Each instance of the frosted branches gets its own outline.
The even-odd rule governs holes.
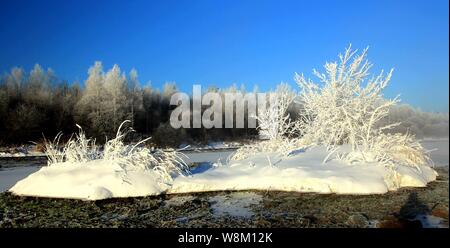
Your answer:
[[[298,149],[300,145],[299,140],[295,135],[299,133],[302,122],[291,120],[287,110],[294,100],[297,95],[287,84],[281,84],[277,87],[276,91],[269,94],[269,103],[267,107],[258,109],[258,115],[253,117],[258,120],[258,127],[260,136],[268,140],[243,146],[230,156],[230,160],[240,160],[259,153],[267,153],[276,152],[286,156],[293,150]]]
[[[303,115],[309,118],[303,118],[306,122],[305,128],[306,138],[312,141],[320,144],[337,145],[345,143],[349,143],[355,148],[358,144],[357,140],[369,138],[376,131],[372,129],[373,125],[387,114],[391,106],[398,102],[397,98],[390,100],[383,99],[381,93],[383,89],[387,86],[392,74],[392,70],[384,77],[382,72],[376,77],[368,81],[365,86],[361,85],[368,75],[368,71],[372,65],[365,59],[367,52],[367,48],[359,55],[354,56],[356,52],[348,48],[343,55],[339,56],[341,62],[326,63],[325,68],[326,74],[322,74],[316,71],[313,73],[320,79],[322,87],[301,75],[296,74],[295,79],[297,83],[302,90],[300,94],[300,101],[303,107]],[[353,56],[353,61],[349,63]]]
[[[45,145],[48,158],[48,165],[54,165],[66,162],[75,166],[80,164],[89,162],[95,160],[105,160],[119,165],[125,173],[130,170],[153,170],[160,176],[163,183],[171,182],[172,178],[172,173],[185,175],[189,173],[188,166],[184,161],[185,155],[176,151],[164,151],[156,149],[149,149],[140,145],[150,138],[141,141],[134,145],[126,145],[123,140],[127,134],[132,130],[130,129],[124,132],[122,129],[124,124],[131,121],[123,121],[119,127],[115,138],[107,141],[104,146],[102,152],[95,144],[95,140],[87,139],[81,127],[77,125],[79,128],[79,133],[69,139],[69,140],[61,149],[59,143],[62,134],[60,132],[53,141],[46,141]]]
[[[279,139],[284,136],[290,135],[295,131],[295,127],[296,123],[291,120],[289,115],[287,112],[288,108],[293,101],[296,95],[290,88],[287,84],[281,84],[277,87],[276,91],[269,94],[269,106],[265,109],[258,111],[258,116],[253,117],[258,120],[258,128],[260,132],[260,135],[270,140],[274,140]]]
[[[386,123],[381,126],[379,121],[388,116],[390,109],[399,102],[398,97],[391,99],[384,99],[382,93],[387,86],[394,70],[390,70],[387,74],[382,71],[376,76],[366,80],[369,75],[369,69],[373,66],[366,58],[368,52],[365,48],[359,56],[349,46],[344,54],[339,55],[339,62],[325,63],[325,74],[314,70],[314,74],[319,78],[320,84],[316,83],[310,79],[306,79],[303,75],[295,74],[295,80],[301,89],[300,102],[303,108],[301,121],[305,133],[303,140],[308,143],[326,145],[331,152],[335,152],[334,146],[345,144],[349,144],[354,158],[356,153],[360,153],[359,161],[400,162],[410,165],[414,165],[418,163],[427,164],[428,160],[423,149],[409,134],[403,135],[397,134],[389,136],[384,134],[384,131],[395,127],[401,123]],[[385,147],[390,147],[408,154],[400,158],[393,153],[387,151]]]

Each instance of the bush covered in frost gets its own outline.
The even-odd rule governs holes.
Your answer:
[[[159,174],[164,181],[171,181],[173,173],[185,175],[189,173],[188,167],[184,160],[182,153],[175,151],[165,151],[158,149],[150,149],[142,145],[151,138],[147,138],[133,145],[124,143],[124,138],[130,130],[123,132],[122,128],[124,124],[131,121],[124,121],[119,127],[115,138],[107,141],[101,150],[92,139],[88,139],[79,125],[79,133],[69,139],[67,143],[61,146],[60,143],[61,134],[58,134],[54,140],[45,142],[46,151],[48,158],[48,166],[56,166],[61,163],[69,163],[75,166],[88,162],[96,160],[102,160],[114,162],[121,166],[124,171],[131,170],[152,170]]]
[[[410,132],[391,132],[402,123],[389,121],[388,117],[391,110],[399,101],[398,97],[391,99],[385,99],[382,93],[387,86],[392,76],[393,70],[386,74],[382,72],[369,79],[369,71],[372,65],[366,58],[367,54],[367,48],[359,55],[349,47],[344,54],[339,55],[339,62],[325,63],[325,73],[314,71],[320,82],[318,83],[301,75],[296,74],[295,79],[301,90],[298,96],[299,116],[296,120],[292,120],[287,113],[287,109],[297,96],[285,86],[280,86],[275,93],[275,104],[271,104],[268,108],[257,117],[260,131],[268,136],[269,140],[242,147],[231,156],[232,160],[244,159],[255,154],[265,152],[277,152],[287,156],[293,150],[310,146],[321,145],[326,146],[330,154],[323,160],[326,161],[332,157],[350,162],[376,162],[386,165],[395,165],[399,164],[416,167],[420,165],[431,165],[432,163],[426,151]],[[339,149],[346,145],[351,147],[350,151]],[[293,138],[298,134],[301,138]]]

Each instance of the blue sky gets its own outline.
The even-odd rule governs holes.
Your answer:
[[[175,81],[183,91],[191,92],[192,83],[225,87],[233,84],[245,84],[249,90],[256,84],[262,90],[273,88],[282,81],[294,84],[293,77],[295,72],[310,75],[313,68],[321,69],[324,62],[337,59],[337,55],[350,43],[356,48],[370,46],[369,58],[375,65],[372,72],[377,73],[382,69],[396,68],[390,85],[386,92],[388,98],[400,93],[402,101],[427,111],[448,112],[449,98],[449,16],[447,0],[397,1],[388,0],[360,1],[300,1],[231,0],[149,1],[88,1],[62,0],[58,1],[16,0],[1,0],[0,5],[0,72],[8,71],[12,66],[20,66],[28,70],[36,63],[53,68],[59,77],[70,81],[86,79],[87,68],[97,60],[103,61],[105,69],[116,63],[127,72],[133,67],[138,70],[141,83],[151,80],[153,87],[160,87],[166,81]]]

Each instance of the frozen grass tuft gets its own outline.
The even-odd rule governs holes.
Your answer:
[[[152,170],[161,176],[162,182],[171,182],[174,174],[185,175],[189,174],[189,169],[187,165],[184,161],[185,155],[177,151],[165,151],[157,149],[150,149],[142,146],[150,137],[132,145],[125,144],[123,140],[131,130],[122,131],[123,125],[131,121],[126,120],[121,124],[114,139],[107,140],[102,151],[95,143],[95,139],[88,139],[81,127],[77,125],[79,129],[79,133],[71,137],[67,143],[61,147],[60,143],[61,133],[58,134],[53,141],[45,140],[45,145],[49,166],[57,165],[63,163],[69,163],[75,166],[96,160],[110,161],[119,165],[124,171],[137,170]]]
[[[421,165],[433,166],[433,163],[428,153],[415,138],[414,135],[408,134],[387,134],[381,133],[364,143],[355,150],[347,153],[343,153],[337,156],[350,163],[357,162],[378,162],[385,165],[402,165],[414,167],[418,169],[420,164]]]

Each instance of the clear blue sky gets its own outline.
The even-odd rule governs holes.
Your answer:
[[[294,72],[310,74],[313,68],[321,68],[324,62],[336,59],[338,54],[350,43],[359,49],[370,45],[369,58],[375,65],[374,73],[382,69],[395,68],[394,76],[386,95],[392,97],[401,92],[402,101],[429,111],[448,112],[449,96],[449,23],[448,0],[396,1],[391,0],[357,1],[300,1],[229,0],[151,1],[89,1],[71,0],[45,1],[1,0],[0,5],[0,72],[8,71],[12,66],[20,66],[28,70],[36,63],[53,68],[59,77],[68,80],[84,80],[89,66],[96,60],[102,60],[106,69],[116,63],[127,72],[133,67],[138,70],[141,82],[152,81],[152,85],[159,88],[166,81],[176,81],[182,90],[190,93],[193,82],[221,87],[244,83],[249,89],[256,83],[261,90],[271,89],[281,81],[293,83]]]

